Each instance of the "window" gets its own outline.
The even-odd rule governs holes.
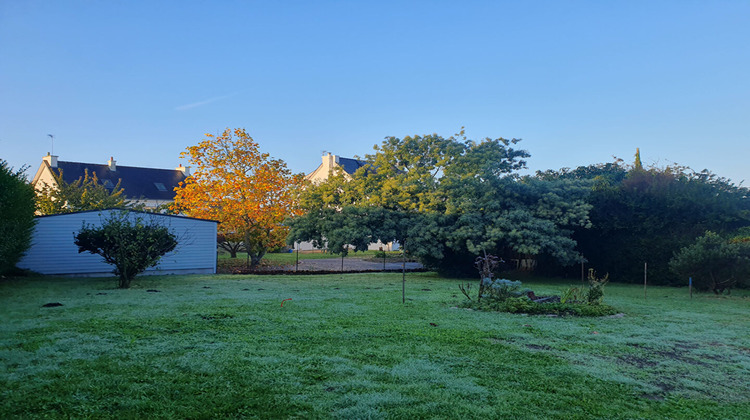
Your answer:
[[[162,183],[155,182],[154,184],[156,188],[160,191],[167,191],[167,190],[164,184]]]

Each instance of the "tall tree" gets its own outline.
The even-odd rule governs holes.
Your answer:
[[[34,217],[35,208],[33,187],[28,183],[24,173],[24,167],[15,172],[4,160],[0,160],[0,275],[11,272],[31,244],[31,236],[35,222]]]
[[[587,226],[589,205],[584,200],[584,190],[574,183],[558,181],[548,182],[527,178],[521,179],[516,172],[524,167],[528,153],[513,147],[519,140],[498,139],[468,140],[460,133],[454,137],[444,138],[435,134],[401,138],[389,137],[375,148],[376,154],[366,156],[369,164],[361,168],[347,181],[339,176],[330,177],[329,181],[307,189],[304,201],[308,214],[291,222],[293,226],[304,226],[307,233],[316,232],[317,238],[328,238],[328,233],[316,214],[320,209],[345,215],[344,209],[355,207],[366,210],[370,217],[356,219],[370,228],[358,230],[369,235],[369,239],[396,240],[422,262],[447,274],[472,273],[475,256],[485,251],[513,258],[549,253],[567,264],[576,259],[575,242],[570,239],[572,226]]]
[[[591,229],[576,228],[573,237],[578,244],[578,250],[598,272],[608,272],[612,281],[629,282],[642,282],[644,263],[648,263],[648,280],[655,284],[674,284],[685,282],[670,271],[668,263],[674,254],[708,231],[724,234],[750,224],[750,190],[736,185],[707,171],[697,172],[677,164],[664,167],[643,166],[638,152],[633,164],[629,165],[620,160],[612,163],[537,173],[539,179],[555,179],[582,182],[590,190],[586,200],[591,206]]]
[[[261,152],[258,144],[242,129],[227,129],[220,135],[205,134],[206,138],[195,146],[188,147],[181,157],[187,157],[196,170],[177,189],[173,208],[190,216],[220,221],[219,229],[223,237],[235,241],[241,240],[248,255],[248,266],[255,267],[270,248],[282,245],[289,229],[283,223],[286,217],[298,214],[296,196],[303,181],[302,174],[293,175],[282,160],[273,159],[266,153]]]
[[[125,199],[124,191],[120,186],[120,180],[113,188],[107,188],[104,184],[100,183],[96,173],[90,173],[85,169],[84,176],[71,183],[64,182],[63,171],[60,167],[57,173],[52,172],[55,182],[55,186],[45,185],[38,191],[36,199],[39,212],[44,215],[75,212],[80,211],[131,207],[131,203]]]

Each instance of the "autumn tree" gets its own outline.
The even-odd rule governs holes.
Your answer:
[[[96,173],[85,170],[84,176],[70,183],[66,182],[63,178],[63,171],[61,167],[56,174],[53,170],[52,175],[55,181],[55,186],[44,185],[38,190],[36,199],[38,211],[44,215],[66,213],[91,210],[99,210],[115,208],[128,208],[133,206],[125,197],[123,189],[120,185],[120,181],[110,189],[98,180]]]
[[[175,189],[176,195],[173,208],[190,216],[220,221],[219,228],[219,239],[235,242],[242,241],[243,249],[247,251],[248,266],[255,267],[269,249],[283,245],[288,229],[283,223],[286,217],[297,214],[296,196],[303,181],[302,174],[293,174],[288,170],[284,161],[272,158],[266,153],[261,152],[258,144],[242,129],[227,129],[220,135],[205,134],[206,138],[198,144],[187,148],[180,157],[187,157],[195,169],[193,173]]]

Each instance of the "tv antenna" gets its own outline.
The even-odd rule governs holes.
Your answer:
[[[51,138],[51,155],[54,155],[54,135],[50,134],[47,136]]]

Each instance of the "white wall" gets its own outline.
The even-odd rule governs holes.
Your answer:
[[[44,274],[90,276],[112,276],[113,266],[105,263],[102,257],[88,252],[78,253],[78,249],[74,242],[74,236],[80,229],[83,223],[99,225],[112,213],[120,210],[102,210],[37,217],[37,222],[32,237],[32,245],[17,266]],[[129,217],[141,217],[146,221],[153,219],[172,230],[178,237],[178,244],[175,250],[165,255],[157,266],[147,270],[144,274],[173,274],[216,273],[216,238],[217,222],[183,217],[139,212],[131,212]]]

